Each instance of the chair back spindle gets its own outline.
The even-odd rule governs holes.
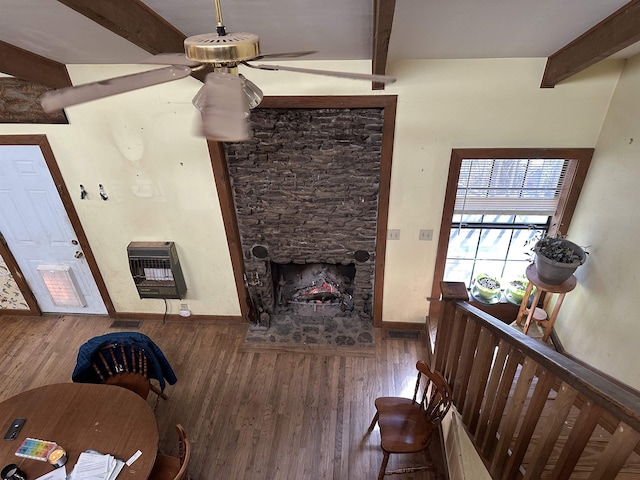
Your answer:
[[[139,348],[133,345],[113,344],[102,347],[96,354],[92,366],[103,383],[118,385],[133,391],[145,399],[151,389],[160,396],[166,399],[166,395],[152,385],[148,376],[148,360],[143,348]]]

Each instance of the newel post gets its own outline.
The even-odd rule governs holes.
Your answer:
[[[469,301],[468,291],[464,282],[449,282],[441,281],[440,284],[442,305],[440,309],[440,316],[438,321],[435,350],[435,360],[433,368],[438,371],[443,372],[446,362],[446,355],[448,351],[455,314],[456,303],[459,301]]]

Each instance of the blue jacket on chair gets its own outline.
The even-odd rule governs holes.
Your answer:
[[[148,377],[159,381],[160,389],[164,390],[167,381],[171,385],[176,383],[177,379],[168,361],[159,347],[148,336],[135,332],[115,332],[92,338],[80,347],[75,368],[72,375],[72,381],[78,383],[101,383],[100,378],[93,368],[94,354],[103,347],[109,345],[131,345],[143,349],[148,360]]]

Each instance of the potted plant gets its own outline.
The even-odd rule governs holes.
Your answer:
[[[520,276],[510,281],[507,289],[509,294],[513,300],[518,303],[521,303],[525,295],[529,282],[525,275]],[[536,290],[534,285],[532,288],[532,293]]]
[[[569,278],[574,273],[576,269],[586,261],[586,257],[588,253],[585,249],[561,236],[545,236],[541,238],[534,238],[535,243],[532,249],[534,256],[534,263],[536,267],[539,278],[544,282],[551,285],[559,285]]]
[[[501,290],[501,286],[500,282],[497,278],[484,273],[482,273],[476,276],[475,283],[475,287],[478,293],[481,298],[488,301],[493,299],[499,294]]]

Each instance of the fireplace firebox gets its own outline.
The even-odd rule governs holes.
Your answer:
[[[353,308],[353,284],[355,276],[355,265],[309,264],[302,265],[291,263],[287,264],[272,264],[272,270],[276,302],[276,313],[285,311],[300,315],[334,316],[343,312],[351,312]]]

